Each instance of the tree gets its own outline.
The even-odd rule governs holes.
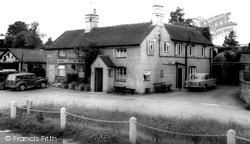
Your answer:
[[[184,16],[185,14],[184,9],[177,7],[178,8],[174,11],[170,12],[170,16],[169,23],[171,23],[175,25],[185,26],[186,27],[190,27],[194,28],[198,31],[207,39],[211,42],[212,42],[212,36],[210,32],[210,28],[208,27],[198,27],[193,24],[193,20],[191,18],[185,19]]]
[[[45,35],[41,33],[39,31],[39,24],[38,22],[34,22],[29,25],[23,22],[19,21],[18,21],[11,25],[9,25],[9,26],[5,40],[6,44],[8,47],[23,48],[39,48],[43,47],[43,44],[41,38]]]
[[[85,61],[84,65],[85,77],[86,78],[85,81],[88,82],[88,79],[91,75],[91,64],[93,63],[97,56],[101,54],[101,50],[97,47],[96,48],[96,43],[94,42],[89,42],[89,43],[81,45],[78,47],[77,48],[77,49],[82,50],[85,55],[84,58],[84,63]]]
[[[237,38],[236,33],[235,31],[230,31],[229,35],[225,37],[225,39],[223,45],[224,46],[237,46],[239,42],[237,41],[236,40],[236,36]]]

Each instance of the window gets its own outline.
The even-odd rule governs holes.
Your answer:
[[[122,82],[126,82],[126,68],[117,68],[116,71],[116,81]]]
[[[174,50],[176,56],[178,53],[178,43],[175,43],[174,46]]]
[[[164,74],[162,69],[161,71],[160,76],[160,78],[164,78]]]
[[[194,66],[190,66],[189,69],[189,78],[192,79],[194,77],[192,77],[195,73],[196,75],[197,70],[198,69]]]
[[[206,51],[205,46],[203,46],[202,49],[202,56],[206,57],[204,56],[206,56],[206,52],[205,49]]]
[[[154,53],[155,41],[153,40],[148,40],[148,55],[154,55]]]
[[[65,65],[59,65],[58,68],[58,75],[61,76],[65,76]]]
[[[85,56],[85,54],[83,50],[84,49],[78,49],[78,56],[81,57]]]
[[[127,53],[126,49],[116,49],[114,52],[115,57],[118,58],[126,58],[127,57]]]
[[[110,68],[108,70],[109,77],[113,77],[113,70],[114,69]]]
[[[179,48],[178,46],[179,50],[178,48],[178,54],[181,55],[182,55],[182,44],[179,44]]]
[[[170,45],[170,43],[168,42],[164,42],[164,53],[169,53]]]
[[[150,81],[150,72],[151,71],[147,70],[143,72],[143,80],[146,81]]]
[[[65,50],[59,50],[59,57],[66,57],[66,55]]]
[[[195,56],[195,45],[190,45],[190,49],[189,54],[191,56]]]

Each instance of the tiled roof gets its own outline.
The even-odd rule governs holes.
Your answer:
[[[85,44],[89,42],[93,42],[97,44],[97,46],[104,47],[113,46],[136,45],[140,44],[153,29],[156,26],[152,26],[152,22],[146,22],[148,23],[129,24],[125,25],[121,25],[106,27],[99,27],[92,29],[92,31],[88,33],[85,33],[84,30],[77,30],[67,31],[65,32],[54,41],[51,45],[47,46],[46,50],[47,49],[73,48],[79,45]],[[195,43],[213,45],[196,30],[192,28],[189,28],[185,27],[166,24],[165,23],[165,27],[169,33],[172,39],[174,40],[186,42],[188,41],[188,35],[190,38],[191,42]]]
[[[171,39],[174,40],[179,41],[188,42],[188,38],[190,37],[190,42],[199,44],[214,45],[211,42],[201,35],[201,33],[196,30],[197,29],[182,26],[167,24],[165,24],[165,27],[170,35]]]
[[[39,49],[29,49],[13,48],[8,48],[9,51],[20,61],[22,61],[22,54],[23,56],[23,61],[26,62],[33,62],[46,63],[46,56],[43,50]]]
[[[110,56],[106,56],[100,55],[102,56],[99,56],[106,65],[106,66],[111,67],[115,67],[116,66],[109,57]]]
[[[54,43],[53,43],[45,49],[62,48],[73,48],[78,45],[90,42],[94,42],[99,46],[114,46],[131,45],[135,45],[140,44],[153,29],[156,26],[152,26],[152,25],[151,21],[147,23],[129,24],[125,25],[121,25],[106,27],[100,27],[92,29],[92,31],[88,33],[84,33],[84,30],[67,31],[60,36],[60,37],[56,39]]]

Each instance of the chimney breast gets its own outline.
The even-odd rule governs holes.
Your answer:
[[[99,17],[96,13],[96,9],[93,8],[91,13],[90,11],[88,15],[87,13],[85,16],[85,31],[86,33],[91,32],[92,29],[96,27],[98,27]]]

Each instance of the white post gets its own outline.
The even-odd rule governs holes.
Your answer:
[[[60,111],[61,127],[61,129],[64,129],[66,126],[66,108],[62,107]]]
[[[26,100],[28,101],[26,101],[27,109],[27,115],[29,115],[30,114],[30,110],[32,106],[33,102],[33,101]]]
[[[15,119],[16,117],[16,105],[15,101],[12,101],[11,106],[11,119]]]
[[[236,132],[233,130],[231,129],[227,131],[227,144],[236,144],[236,137],[235,139],[236,135]]]
[[[137,121],[135,117],[131,117],[130,120],[130,125],[129,138],[129,142],[132,144],[136,144],[137,131],[136,127],[136,123]]]

